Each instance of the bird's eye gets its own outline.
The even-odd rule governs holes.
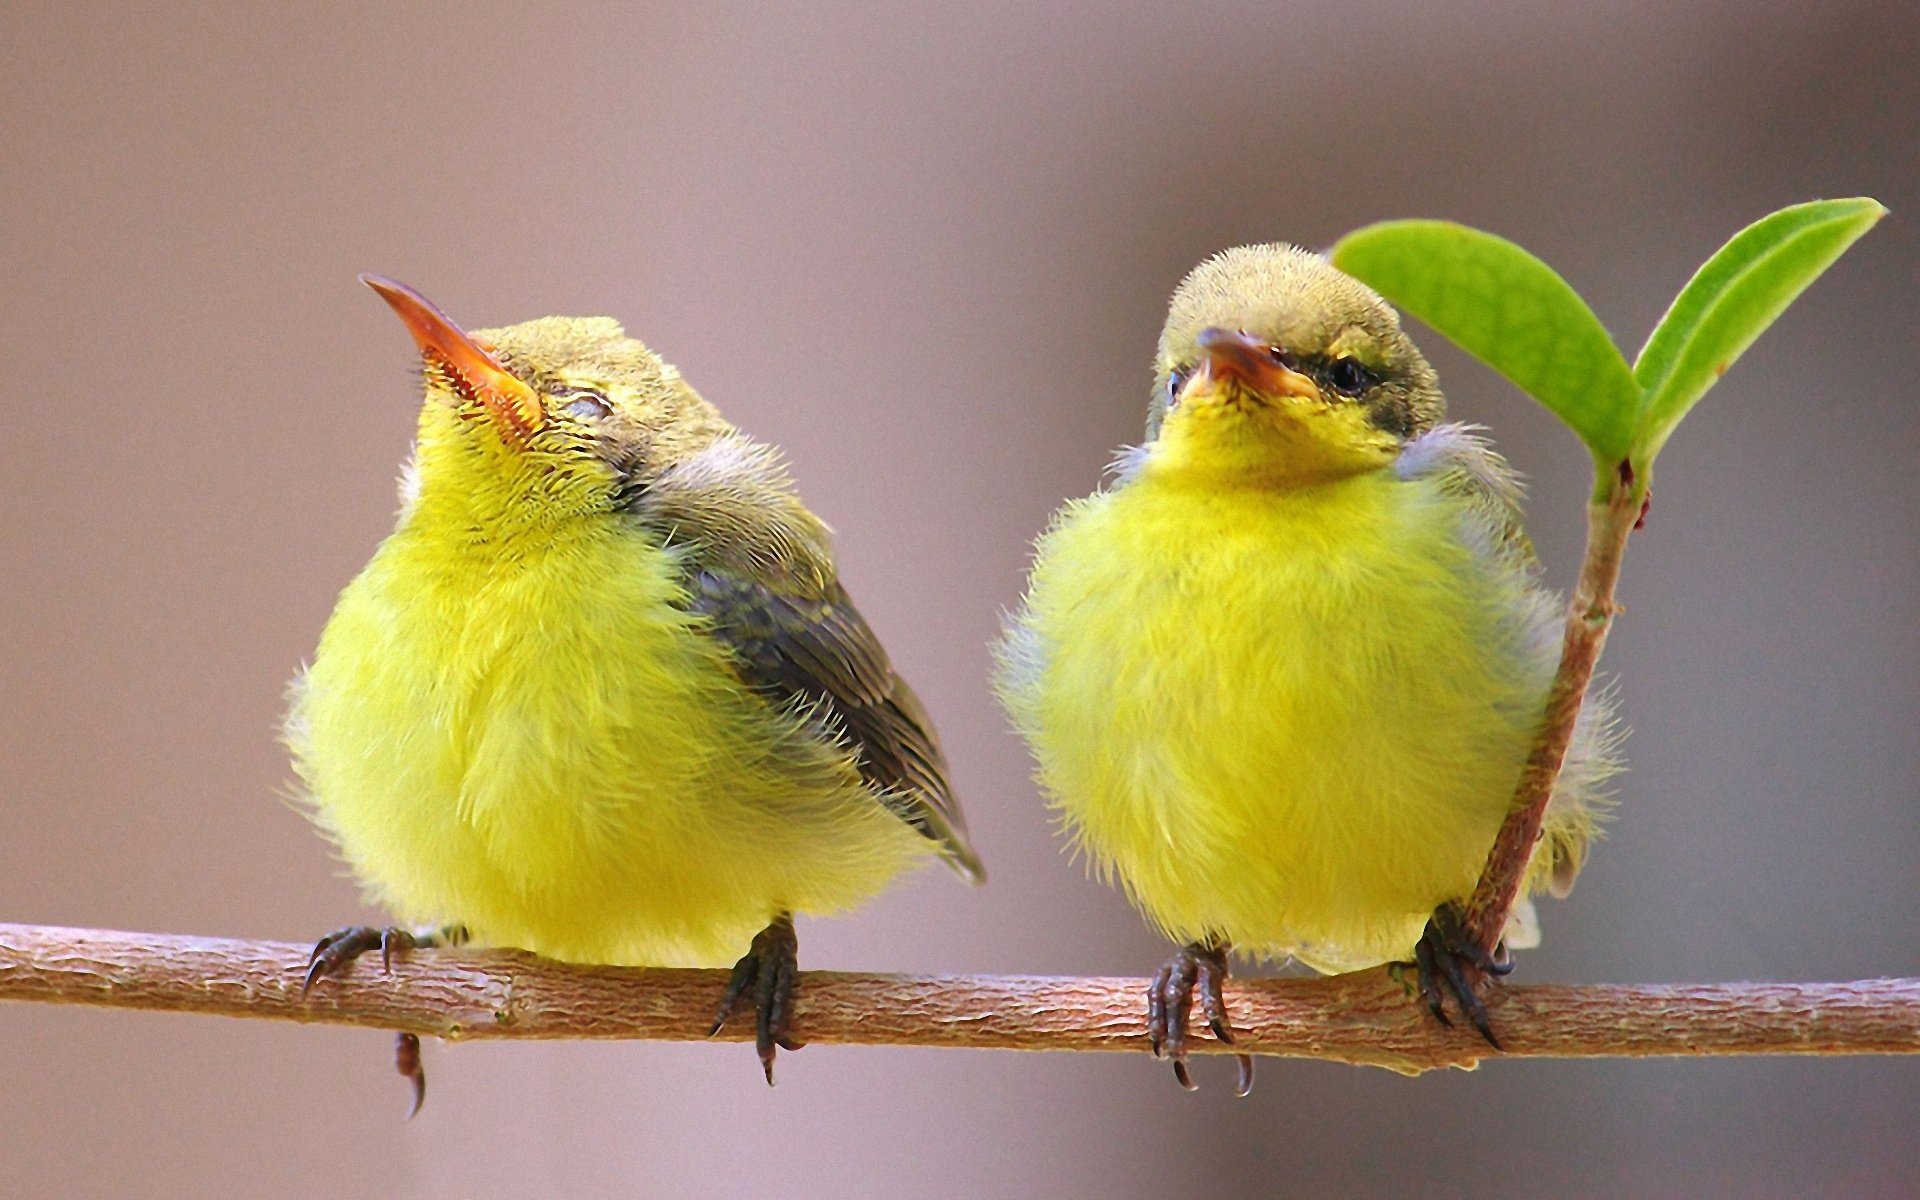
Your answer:
[[[1174,367],[1170,370],[1166,388],[1166,401],[1169,408],[1177,406],[1181,391],[1192,372],[1192,367],[1183,365]]]
[[[611,405],[601,393],[588,389],[570,389],[562,393],[557,397],[566,401],[566,411],[571,415],[592,420],[603,419],[611,414]]]
[[[1356,359],[1343,356],[1335,360],[1326,367],[1326,382],[1335,391],[1345,396],[1356,397],[1367,391],[1377,382],[1373,373]]]

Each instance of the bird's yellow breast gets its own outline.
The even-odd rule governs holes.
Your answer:
[[[1432,483],[1379,470],[1337,482],[1290,488],[1202,485],[1152,475],[1069,507],[1040,543],[1026,609],[1010,645],[1003,687],[1016,720],[1033,741],[1042,778],[1081,844],[1164,930],[1181,941],[1223,936],[1250,953],[1295,953],[1322,969],[1349,969],[1406,955],[1435,906],[1470,891],[1511,796],[1552,667],[1525,640],[1529,592],[1517,568],[1501,571],[1464,541],[1461,509]]]
[[[686,613],[674,555],[619,518],[583,520],[516,545],[479,541],[460,529],[416,516],[395,532],[341,597],[311,667],[297,684],[287,732],[316,815],[370,891],[408,921],[463,922],[481,939],[575,960],[617,963],[723,963],[737,956],[753,933],[780,911],[828,911],[865,900],[921,852],[923,840],[872,798],[845,753],[741,685],[698,617]]]

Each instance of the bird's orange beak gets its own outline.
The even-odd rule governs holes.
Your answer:
[[[1321,393],[1310,377],[1292,369],[1279,360],[1270,345],[1244,332],[1208,327],[1198,335],[1197,343],[1202,355],[1198,373],[1204,379],[1220,383],[1233,379],[1257,396],[1275,398],[1290,396],[1303,399],[1320,399]]]
[[[490,348],[471,338],[422,295],[402,283],[375,275],[363,274],[358,277],[389,304],[407,328],[428,363],[442,371],[450,385],[466,399],[484,405],[509,441],[522,445],[544,424],[544,413],[536,392],[507,371],[491,356]]]

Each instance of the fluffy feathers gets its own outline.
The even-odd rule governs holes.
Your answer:
[[[764,925],[785,912],[825,913],[859,904],[932,850],[978,874],[930,723],[838,582],[824,525],[801,505],[774,452],[739,435],[673,369],[608,319],[549,318],[472,335],[477,349],[537,395],[544,423],[531,438],[515,442],[429,356],[428,389],[398,527],[342,595],[310,669],[296,682],[286,733],[314,815],[376,901],[410,924],[463,923],[478,940],[601,964],[729,964]]]
[[[1557,661],[1561,602],[1542,587],[1519,520],[1520,489],[1505,462],[1465,426],[1436,424],[1444,406],[1430,371],[1380,299],[1315,256],[1276,245],[1232,250],[1202,265],[1176,295],[1159,354],[1148,444],[1125,457],[1117,486],[1064,507],[1038,543],[1028,594],[1001,647],[999,690],[1077,847],[1173,940],[1297,958],[1328,972],[1408,958],[1434,909],[1470,893],[1513,794]],[[1569,883],[1594,832],[1600,784],[1613,768],[1606,707],[1590,703],[1528,883],[1530,890]],[[1299,382],[1350,355],[1366,364],[1373,386],[1350,397]],[[1211,350],[1223,328],[1271,349],[1273,367],[1244,366]],[[1246,381],[1261,368],[1289,381],[1285,395]]]

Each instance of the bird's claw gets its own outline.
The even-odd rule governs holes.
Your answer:
[[[319,979],[343,974],[359,956],[377,948],[381,953],[383,969],[390,971],[395,950],[403,952],[422,946],[434,944],[434,940],[399,927],[348,926],[331,932],[316,943],[311,953],[302,988],[304,996]]]
[[[1433,1016],[1445,1027],[1454,1024],[1445,1007],[1445,996],[1450,994],[1469,1023],[1495,1050],[1503,1049],[1493,1031],[1485,1005],[1475,987],[1476,975],[1498,978],[1511,974],[1514,964],[1502,947],[1492,955],[1464,932],[1458,907],[1449,903],[1436,910],[1414,949],[1420,996]]]
[[[389,970],[394,949],[411,949],[416,942],[408,931],[394,927],[350,926],[333,931],[318,941],[311,952],[302,987],[303,994],[308,993],[319,979],[343,974],[360,956],[376,948],[381,950],[383,967]]]
[[[376,948],[380,950],[383,969],[390,972],[395,955],[422,948],[463,944],[469,935],[464,925],[454,924],[434,929],[417,931],[399,927],[348,926],[335,930],[319,940],[312,950],[303,981],[302,994],[307,994],[319,979],[340,976],[362,955]]]
[[[1209,1028],[1220,1042],[1230,1046],[1235,1040],[1221,990],[1229,974],[1225,944],[1195,944],[1182,947],[1157,971],[1149,986],[1147,1024],[1151,1050],[1155,1058],[1171,1058],[1176,1079],[1185,1090],[1197,1090],[1187,1068],[1187,1039],[1193,1005],[1197,997]],[[1252,1090],[1253,1062],[1251,1055],[1236,1055],[1238,1065],[1237,1094],[1245,1096]]]
[[[302,995],[307,995],[318,980],[343,974],[361,956],[377,948],[381,953],[383,969],[390,971],[394,955],[418,948],[462,944],[468,936],[464,925],[449,925],[435,931],[417,932],[398,927],[350,926],[335,930],[315,943],[303,980]],[[395,1068],[411,1085],[411,1103],[406,1117],[409,1121],[421,1110],[426,1092],[426,1080],[419,1038],[416,1034],[402,1032],[395,1035]]]
[[[426,1091],[426,1078],[418,1035],[401,1031],[395,1035],[395,1065],[397,1072],[408,1080],[411,1088],[411,1103],[405,1118],[410,1121],[419,1112],[424,1102]]]
[[[756,1048],[768,1085],[773,1086],[776,1049],[799,1050],[804,1044],[790,1034],[797,977],[797,937],[790,917],[781,916],[754,938],[749,950],[734,966],[709,1036],[719,1033],[751,989],[756,1015]]]

